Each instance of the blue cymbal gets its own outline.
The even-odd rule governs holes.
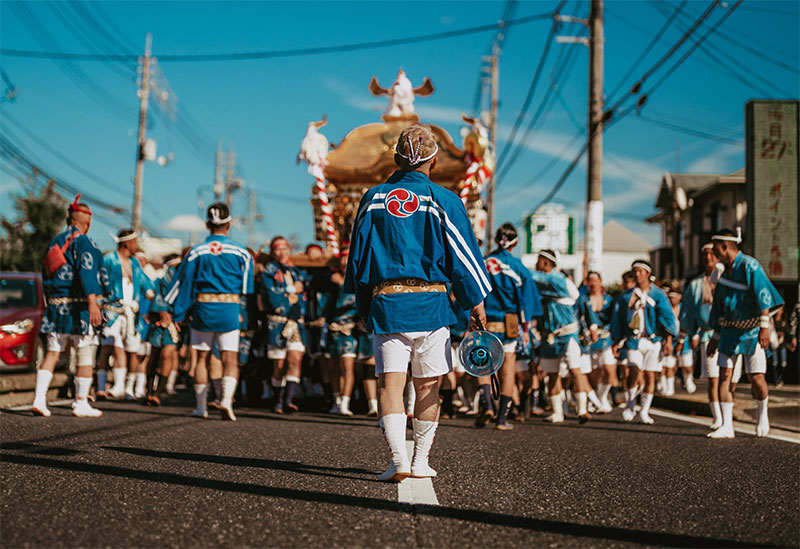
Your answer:
[[[458,349],[458,356],[467,373],[475,377],[490,376],[499,370],[504,360],[503,344],[497,336],[492,333],[484,331],[474,331],[468,333],[461,342]]]

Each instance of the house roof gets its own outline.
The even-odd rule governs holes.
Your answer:
[[[646,240],[642,237],[628,229],[616,221],[610,220],[603,226],[603,252],[648,252],[653,246]],[[585,248],[584,241],[581,241],[578,245],[578,249],[581,250]]]
[[[686,196],[690,198],[694,195],[698,195],[706,192],[718,184],[726,184],[731,183],[735,184],[744,183],[746,180],[745,169],[741,169],[726,175],[716,174],[691,174],[665,173],[662,178],[655,206],[657,208],[670,208],[672,205],[673,194],[675,188],[682,188],[685,192]]]

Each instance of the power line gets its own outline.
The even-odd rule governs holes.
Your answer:
[[[635,119],[681,133],[714,141],[733,144],[742,144],[742,139],[730,138],[679,125],[674,123],[639,114]]]
[[[555,35],[559,27],[558,15],[567,0],[561,0],[556,8],[554,12],[554,19],[549,33],[545,40],[545,44],[541,55],[522,105],[514,123],[509,137],[503,150],[497,157],[497,166],[501,165],[513,144],[518,130],[524,119],[534,95],[551,47],[554,41]]]
[[[706,45],[700,46],[700,49],[719,66],[725,69],[736,79],[760,93],[767,95],[771,94],[763,88],[758,87],[749,80],[741,75],[740,71],[749,74],[751,78],[759,80],[764,84],[783,94],[790,96],[793,95],[782,90],[770,80],[764,78],[761,73],[753,70],[728,53],[714,46],[712,42],[708,41]],[[717,56],[722,56],[738,67],[738,71],[728,65]],[[653,2],[652,4],[659,12],[663,14],[663,12],[660,5]],[[717,55],[712,52],[711,47],[719,54]]]
[[[651,53],[652,49],[658,42],[672,23],[679,12],[680,13],[689,0],[684,0],[679,6],[675,8],[672,14],[653,37],[646,47],[642,51],[639,56],[631,65],[623,77],[619,80],[617,84],[608,95],[608,102],[612,102],[613,98],[624,84],[633,74],[636,69],[648,54]],[[607,7],[604,7],[604,11],[608,12]]]
[[[516,25],[522,25],[552,17],[552,11],[500,22],[429,34],[382,40],[329,46],[245,52],[197,54],[163,54],[155,56],[162,62],[192,62],[249,60],[337,53],[428,42],[497,30]],[[101,61],[105,60],[124,61],[136,60],[138,56],[127,54],[66,53],[54,48],[49,51],[36,51],[5,48],[0,48],[0,54],[16,57],[55,59],[77,61]]]

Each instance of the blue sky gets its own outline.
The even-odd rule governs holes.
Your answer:
[[[441,40],[350,52],[241,61],[158,63],[177,99],[177,123],[155,115],[147,134],[158,141],[160,155],[172,151],[176,159],[165,168],[148,162],[144,177],[144,222],[162,235],[189,236],[166,228],[178,216],[198,215],[198,192],[207,206],[212,196],[213,152],[218,140],[234,144],[242,176],[257,193],[263,221],[256,223],[257,245],[275,234],[296,234],[300,242],[309,242],[314,234],[308,195],[313,180],[295,159],[308,122],[327,114],[329,122],[322,133],[337,143],[355,126],[378,121],[387,100],[371,96],[366,87],[373,74],[387,87],[401,66],[416,86],[428,75],[437,89],[432,96],[415,101],[422,120],[442,126],[460,144],[460,113],[472,111],[480,65],[494,35],[492,31]],[[745,0],[704,44],[712,55],[698,49],[653,92],[641,113],[645,120],[632,113],[605,133],[604,196],[607,214],[656,244],[659,230],[640,221],[651,213],[661,173],[679,168],[684,172],[730,172],[744,167],[744,108],[748,99],[799,97],[800,10],[797,3]],[[326,46],[423,35],[494,23],[505,10],[505,2],[134,2],[71,3],[25,2],[23,9],[5,1],[0,4],[0,46],[5,49],[76,52],[113,51],[112,39],[143,52],[145,33],[153,33],[153,55],[243,52]],[[125,64],[77,61],[68,66],[49,60],[2,55],[0,65],[19,92],[14,102],[2,102],[0,121],[3,135],[49,172],[105,201],[129,208],[132,201],[138,107],[135,72]],[[497,220],[516,222],[546,194],[581,147],[582,137],[568,146],[586,121],[588,52],[583,45],[553,45],[523,129],[544,96],[553,67],[563,65],[565,75],[558,88],[562,96],[539,122],[497,191]],[[617,99],[678,40],[710,3],[691,0],[622,86],[618,83],[680,2],[616,1],[606,1],[605,94]],[[499,149],[505,145],[546,42],[551,23],[545,20],[512,27],[507,33],[500,64]],[[581,163],[556,196],[583,221],[581,204],[585,199],[585,167]],[[105,249],[113,245],[107,231],[129,225],[131,219],[108,213],[97,217],[91,233]],[[11,195],[24,187],[5,170],[0,173],[0,214],[13,215]],[[557,1],[518,2],[515,18],[553,11]],[[717,141],[681,133],[652,124],[654,118],[723,138]],[[107,183],[97,182],[72,168],[41,145],[42,141]],[[562,12],[587,17],[588,1],[568,0]],[[653,85],[692,44],[692,39],[646,82]],[[707,21],[713,25],[734,3],[717,7]],[[235,198],[235,215],[247,214],[245,195]],[[579,25],[564,25],[559,35],[585,33]],[[555,158],[553,168],[532,183],[530,179]],[[761,53],[760,57],[724,39],[723,35]],[[237,228],[232,236],[245,243],[248,235]],[[202,154],[187,147],[186,132]],[[571,48],[574,61],[565,64]]]

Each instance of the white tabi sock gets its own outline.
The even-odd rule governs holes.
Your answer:
[[[369,411],[372,412],[378,412],[378,400],[376,399],[369,399]]]
[[[231,407],[237,384],[237,378],[232,376],[225,376],[221,378],[222,389],[222,393],[220,401],[220,405],[224,407]]]
[[[341,414],[348,415],[350,414],[349,405],[350,401],[350,397],[346,396],[342,396],[341,399],[339,407],[339,411]]]
[[[559,393],[554,395],[550,395],[550,397],[553,413],[548,419],[549,421],[554,422],[560,422],[564,420],[563,405],[563,393]]]
[[[587,393],[583,392],[579,392],[575,394],[577,402],[577,408],[579,416],[584,415],[588,413],[587,408]]]
[[[391,451],[392,463],[399,469],[409,470],[410,466],[406,445],[406,428],[407,418],[405,414],[387,414],[381,418],[380,423],[384,437]]]
[[[735,434],[733,426],[733,412],[734,402],[721,402],[720,404],[722,419],[722,426],[718,429],[706,435],[710,438],[734,438]]]
[[[641,409],[640,413],[644,416],[649,416],[649,410],[654,398],[654,394],[648,393],[643,393],[641,396]]]
[[[594,390],[590,390],[587,395],[589,400],[597,409],[599,411],[605,408],[604,403],[598,397]]]
[[[132,395],[134,392],[134,386],[136,379],[136,374],[132,373],[128,373],[125,386],[125,393]]]
[[[611,387],[610,385],[599,383],[598,386],[597,396],[599,400],[602,404],[604,409],[606,407],[608,395]]]
[[[175,383],[177,379],[178,374],[178,370],[176,369],[171,371],[168,377],[166,385],[166,390],[169,394],[174,391]]]
[[[196,411],[203,412],[207,410],[208,384],[195,384],[194,389],[196,397]]]
[[[719,428],[722,424],[722,414],[719,401],[711,401],[709,404],[711,411],[713,419],[711,428]]]
[[[112,372],[114,381],[114,385],[112,388],[112,392],[121,393],[125,385],[127,368],[113,368]]]
[[[54,374],[48,370],[41,369],[37,371],[35,391],[34,406],[39,405],[46,408],[46,397],[49,386]]]
[[[763,437],[767,435],[769,431],[768,406],[768,396],[761,400],[757,400],[757,412],[756,417],[757,421],[756,432],[756,436]]]
[[[98,392],[103,392],[106,390],[107,374],[107,370],[101,368],[97,372],[97,388]]]
[[[75,397],[75,401],[85,400],[88,396],[92,383],[92,377],[79,377],[75,376],[74,381],[76,390]]]
[[[411,465],[412,476],[417,477],[432,477],[436,476],[436,471],[429,467],[428,459],[439,422],[417,420],[413,418],[414,440],[414,448],[413,459]]]
[[[667,380],[667,385],[668,395],[672,396],[675,392],[675,378],[674,376],[672,377],[668,377]]]
[[[274,378],[271,378],[271,384],[273,388],[279,388],[284,387],[286,383],[285,378],[278,379]]]
[[[135,374],[135,390],[134,394],[138,397],[145,394],[145,389],[147,378],[146,374],[141,372]]]
[[[637,389],[633,388],[626,391],[626,401],[627,403],[626,408],[631,411],[634,411],[636,403]]]

